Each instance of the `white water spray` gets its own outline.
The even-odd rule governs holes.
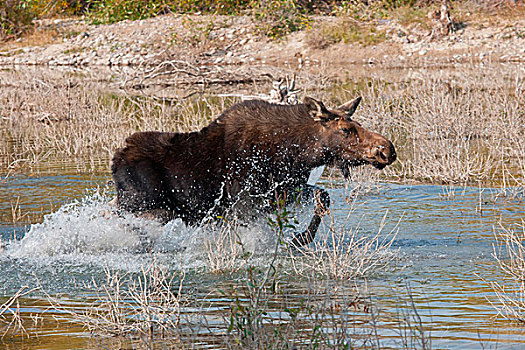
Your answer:
[[[210,254],[223,254],[223,251],[211,251],[218,246],[208,243],[219,237],[217,234],[218,226],[209,224],[196,227],[187,226],[178,218],[164,225],[156,221],[140,218],[130,213],[121,213],[108,203],[111,199],[97,192],[80,200],[64,205],[57,211],[45,216],[42,223],[33,224],[20,241],[11,242],[2,253],[3,258],[32,260],[40,265],[61,261],[78,265],[88,264],[107,265],[128,270],[135,270],[147,259],[156,257],[188,269],[205,267],[209,265]],[[263,255],[271,250],[276,238],[266,222],[264,217],[257,222],[249,225],[235,225],[234,243],[242,246],[241,252],[253,255]]]

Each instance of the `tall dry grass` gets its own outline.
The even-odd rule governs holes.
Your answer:
[[[125,138],[138,130],[179,131],[189,131],[198,130],[209,122],[212,115],[218,115],[224,107],[223,101],[215,102],[205,98],[198,101],[184,100],[174,103],[163,103],[146,96],[134,96],[122,94],[95,82],[90,82],[90,77],[58,72],[56,76],[41,75],[37,72],[23,72],[11,71],[3,73],[1,82],[9,87],[0,89],[0,173],[35,170],[45,165],[64,162],[76,164],[79,170],[108,168],[109,160],[116,149],[123,146]]]
[[[2,339],[8,335],[14,335],[29,336],[24,325],[24,320],[21,314],[21,299],[39,290],[39,287],[30,288],[29,286],[22,286],[19,290],[6,300],[4,303],[0,304],[0,338]]]
[[[379,81],[363,91],[365,104],[359,116],[366,116],[362,123],[389,136],[396,146],[399,154],[398,161],[385,171],[387,178],[447,184],[470,184],[480,182],[501,184],[504,177],[511,178],[504,186],[523,186],[525,177],[522,166],[525,155],[519,151],[525,137],[524,78],[516,72],[516,78],[512,79],[513,72],[491,71],[481,72],[476,69],[462,72],[459,67],[456,75],[446,76],[427,74],[409,81],[394,84]]]
[[[80,311],[76,311],[70,308],[62,306],[60,301],[48,295],[48,299],[55,309],[70,315],[72,321],[79,323],[88,331],[95,336],[126,337],[134,339],[144,339],[146,344],[150,345],[166,339],[173,341],[178,341],[178,336],[182,298],[182,290],[184,275],[169,272],[166,267],[154,260],[147,265],[142,267],[139,274],[122,273],[107,267],[105,271],[106,280],[99,283],[93,282],[91,288],[94,297],[86,303],[87,307]]]
[[[493,303],[493,305],[500,315],[508,319],[525,323],[525,221],[520,222],[522,223],[509,226],[501,224],[494,229],[494,233],[496,241],[493,256],[497,262],[499,268],[505,277],[505,281],[489,281],[497,297],[498,301]]]
[[[396,163],[382,172],[381,178],[402,181],[410,180],[449,184],[476,184],[481,183],[525,187],[525,100],[525,86],[523,74],[518,70],[502,66],[480,67],[470,66],[452,69],[447,73],[432,70],[394,74],[380,78],[334,78],[322,72],[304,72],[297,78],[306,95],[312,95],[333,106],[359,95],[363,95],[363,102],[355,116],[364,126],[386,135],[395,143],[399,157]],[[161,99],[134,91],[117,89],[125,77],[103,85],[96,78],[78,73],[58,73],[55,77],[42,73],[9,71],[1,73],[1,82],[6,87],[0,90],[0,173],[10,173],[38,168],[47,163],[64,161],[76,164],[81,169],[101,168],[105,170],[114,151],[122,146],[126,137],[138,130],[181,131],[198,130],[238,99],[200,95],[182,99]]]
[[[391,248],[397,235],[401,218],[393,228],[386,232],[385,227],[387,222],[388,212],[385,213],[378,227],[376,232],[362,232],[358,224],[354,226],[348,224],[350,217],[355,216],[356,204],[363,190],[355,188],[351,192],[350,204],[345,222],[336,222],[332,213],[324,217],[323,222],[326,227],[326,233],[311,245],[303,248],[298,252],[291,253],[291,261],[296,273],[303,276],[313,274],[336,280],[351,280],[370,277],[375,272],[387,269],[396,257],[396,253]]]
[[[248,258],[251,254],[245,250],[242,240],[239,236],[239,231],[241,224],[235,220],[226,220],[222,222],[210,222],[205,225],[203,231],[203,240],[205,248],[207,265],[207,270],[212,273],[235,272],[244,268]]]

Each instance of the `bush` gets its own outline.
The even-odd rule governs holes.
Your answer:
[[[88,9],[89,16],[94,23],[112,23],[127,19],[132,20],[144,19],[171,12],[186,13],[194,13],[201,12],[206,13],[229,14],[239,14],[241,10],[245,9],[248,4],[248,0],[220,0],[216,1],[210,0],[106,0],[102,1],[92,1],[90,9]]]
[[[5,40],[16,37],[21,34],[31,26],[31,21],[35,18],[35,14],[27,5],[23,0],[4,0],[0,2],[0,40]]]
[[[85,13],[88,8],[92,5],[90,4],[96,2],[93,0],[23,0],[28,8],[32,9],[39,17],[48,16],[52,16],[65,13],[72,15],[80,15]]]
[[[169,11],[169,6],[165,0],[104,0],[106,1],[94,2],[92,4],[93,8],[89,12],[89,17],[95,24],[108,23],[112,23],[124,20],[134,20],[143,19],[155,16],[165,11]]]
[[[290,33],[306,28],[309,24],[309,19],[306,8],[301,5],[297,0],[270,0],[268,1],[257,1],[253,3],[253,11],[255,19],[259,21],[259,31],[272,38],[278,38]]]

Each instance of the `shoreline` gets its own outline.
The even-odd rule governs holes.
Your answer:
[[[191,65],[220,67],[270,65],[306,68],[310,66],[328,66],[339,67],[350,64],[372,64],[393,67],[422,66],[473,62],[486,63],[525,63],[525,18],[492,26],[485,23],[469,24],[446,37],[430,41],[426,31],[403,26],[392,19],[375,27],[381,34],[382,40],[373,45],[365,45],[354,42],[326,42],[332,31],[345,29],[344,17],[315,16],[310,28],[292,33],[277,41],[256,33],[256,24],[249,16],[189,15],[169,14],[143,20],[125,21],[104,25],[88,25],[85,20],[73,19],[40,20],[34,34],[18,41],[5,43],[0,46],[0,68],[15,65],[113,67],[151,67],[170,60],[181,60]]]

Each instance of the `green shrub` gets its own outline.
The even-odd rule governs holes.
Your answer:
[[[270,0],[266,1],[255,1],[253,4],[253,12],[255,19],[259,22],[258,27],[259,31],[272,38],[278,38],[290,33],[306,28],[309,24],[309,19],[306,8],[300,6],[299,1],[293,0]]]
[[[143,19],[155,16],[166,10],[167,1],[163,0],[107,0],[103,1],[92,1],[92,7],[89,11],[89,16],[94,24],[113,23],[124,20],[134,20]]]
[[[6,40],[18,36],[30,27],[35,15],[23,0],[2,0],[0,3],[0,40]]]
[[[31,10],[35,15],[39,17],[43,17],[54,16],[58,14],[81,15],[88,9],[92,1],[93,0],[19,0],[24,3],[24,6]]]
[[[183,13],[208,13],[234,15],[250,10],[258,22],[258,27],[261,32],[271,37],[279,37],[306,27],[309,21],[306,8],[299,5],[297,0],[270,0],[266,1],[232,0],[220,0],[216,1],[210,0],[112,0],[96,1],[92,0],[88,13],[91,20],[94,24],[112,23],[127,19],[132,20],[143,19],[170,12]]]
[[[246,0],[220,0],[216,1],[210,0],[111,0],[97,1],[91,0],[90,7],[88,11],[89,16],[94,23],[112,23],[127,19],[132,20],[144,19],[171,12],[182,13],[195,13],[238,14],[247,7],[249,2]]]
[[[334,24],[325,24],[318,28],[315,28],[307,33],[306,42],[310,47],[318,49],[323,49],[331,45],[339,42],[348,43],[358,43],[364,46],[374,45],[385,40],[386,38],[384,31],[376,29],[374,26],[366,23],[358,23],[350,17],[347,17],[340,21]]]
[[[239,14],[250,6],[251,1],[247,0],[175,0],[171,0],[171,8],[173,12],[188,13],[194,13],[198,12],[207,13],[213,13],[227,15]]]

